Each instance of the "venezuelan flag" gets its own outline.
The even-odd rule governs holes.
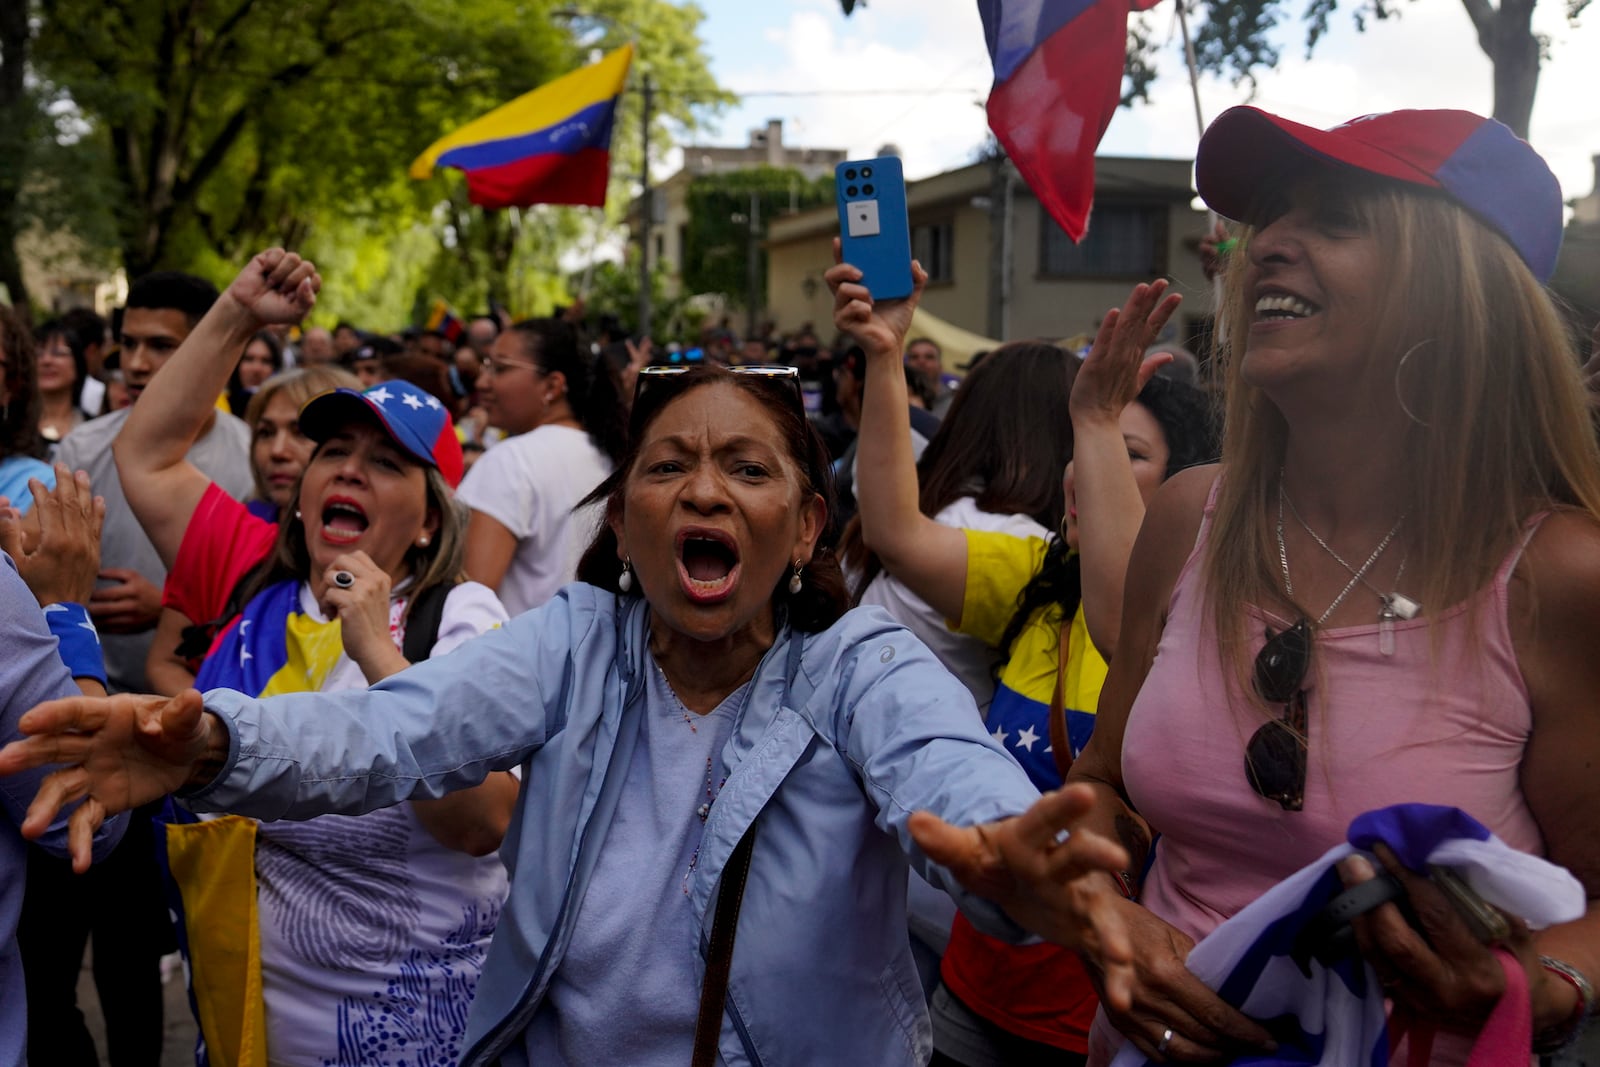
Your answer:
[[[441,333],[452,343],[459,342],[466,328],[444,300],[435,299],[424,328],[428,331]]]
[[[609,146],[617,107],[634,51],[628,44],[590,66],[579,69],[514,100],[473,121],[431,145],[409,168],[412,179],[427,179],[437,166],[453,167],[465,173],[471,202],[490,209],[543,203],[603,206],[609,172]]]
[[[1120,101],[1129,11],[1151,8],[1158,0],[977,0],[996,78],[986,107],[990,127],[1036,197],[1074,242],[1086,232],[1094,187],[1094,153]]]

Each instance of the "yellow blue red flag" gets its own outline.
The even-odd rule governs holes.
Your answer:
[[[624,45],[596,63],[563,76],[488,113],[434,143],[414,161],[409,171],[413,179],[427,179],[438,166],[453,167],[465,173],[470,202],[490,209],[543,203],[603,206],[609,173],[609,149],[616,109],[633,56],[632,45]]]

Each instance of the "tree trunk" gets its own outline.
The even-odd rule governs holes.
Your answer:
[[[1530,26],[1535,0],[1503,0],[1493,18],[1493,31],[1486,39],[1492,46],[1484,48],[1493,64],[1493,117],[1505,124],[1521,137],[1527,139],[1540,70],[1540,45]],[[1486,41],[1480,34],[1480,44]]]
[[[0,240],[0,284],[6,287],[11,302],[26,319],[30,312],[29,296],[22,275],[17,245],[22,229],[19,207],[21,192],[25,179],[31,139],[35,135],[37,116],[33,114],[24,79],[30,40],[26,3],[10,0],[0,3],[0,157]]]

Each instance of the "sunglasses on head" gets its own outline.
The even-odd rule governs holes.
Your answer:
[[[801,417],[805,417],[804,400],[801,391],[798,368],[790,365],[772,364],[749,364],[719,368],[725,372],[738,375],[750,375],[784,389],[786,393],[791,394],[797,411]],[[649,365],[640,369],[635,384],[634,403],[635,407],[648,386],[667,382],[701,368],[704,364],[680,365]]]
[[[1254,792],[1278,803],[1286,811],[1302,810],[1307,772],[1307,700],[1303,684],[1309,668],[1311,648],[1311,626],[1303,619],[1278,634],[1267,628],[1267,639],[1255,660],[1253,682],[1257,694],[1268,703],[1285,707],[1281,717],[1263,724],[1251,737],[1246,747],[1245,772]]]

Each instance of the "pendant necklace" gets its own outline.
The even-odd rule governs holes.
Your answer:
[[[1320,536],[1308,526],[1285,493],[1281,469],[1278,484],[1278,510],[1276,528],[1277,541],[1286,594],[1292,599],[1293,593],[1284,537],[1284,515],[1285,503],[1308,535],[1351,575],[1351,579],[1317,620],[1317,625],[1324,623],[1357,585],[1364,585],[1378,596],[1382,604],[1379,615],[1379,650],[1385,656],[1393,655],[1395,649],[1394,622],[1395,618],[1412,619],[1422,610],[1420,604],[1397,591],[1387,595],[1377,591],[1366,576],[1399,532],[1406,516],[1402,514],[1360,568],[1352,567]],[[1403,576],[1406,560],[1403,558],[1396,582]]]

